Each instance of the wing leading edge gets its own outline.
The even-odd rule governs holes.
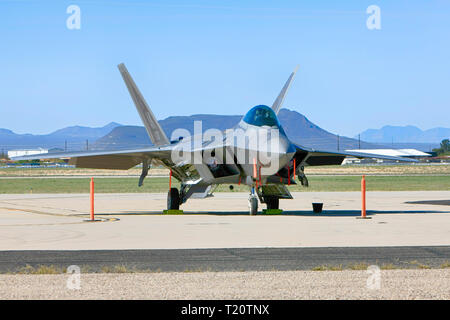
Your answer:
[[[165,147],[152,147],[136,149],[108,151],[95,151],[75,152],[53,153],[49,153],[26,156],[12,158],[12,160],[25,160],[69,158],[69,163],[82,168],[107,169],[120,169],[124,170],[129,169],[140,163],[145,159],[151,159],[155,158],[161,160],[170,159],[171,153],[173,146],[167,146]]]
[[[303,162],[310,166],[325,165],[336,165],[341,164],[345,157],[349,156],[359,158],[371,158],[389,160],[408,162],[418,162],[418,160],[401,157],[384,155],[366,153],[364,152],[349,152],[345,151],[341,152],[320,150],[317,150],[301,146],[295,145],[298,154],[302,155]]]

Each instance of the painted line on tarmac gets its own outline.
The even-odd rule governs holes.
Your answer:
[[[53,213],[46,212],[35,210],[30,209],[14,208],[4,207],[0,207],[0,209],[11,211],[17,211],[25,213],[30,213],[37,214],[54,216],[63,217],[72,217],[70,218],[79,217],[89,217],[89,215],[87,214],[69,215]],[[60,225],[81,224],[85,223],[83,220],[79,222],[68,222],[54,223],[32,224],[16,224],[0,225],[0,227],[34,226],[41,226]],[[95,218],[99,221],[95,222],[111,222],[120,221],[120,219],[112,217],[113,218],[105,218],[100,215]]]

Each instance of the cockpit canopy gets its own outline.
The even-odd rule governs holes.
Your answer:
[[[280,124],[276,115],[274,111],[269,107],[265,105],[259,105],[254,107],[244,116],[243,121],[251,125],[260,126],[280,127]]]

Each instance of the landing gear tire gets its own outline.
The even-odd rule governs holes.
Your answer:
[[[269,197],[265,199],[266,205],[267,205],[267,209],[279,209],[279,198],[277,197]]]
[[[168,193],[167,202],[167,209],[170,210],[179,210],[180,202],[180,196],[179,192],[177,188],[171,188]]]
[[[255,197],[250,197],[249,200],[249,211],[250,215],[256,215],[258,211],[258,199]]]

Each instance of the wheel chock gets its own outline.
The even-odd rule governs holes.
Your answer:
[[[273,215],[277,215],[282,214],[283,210],[281,209],[263,209],[262,212],[262,214]]]
[[[169,210],[163,210],[163,214],[173,214],[171,215],[183,214],[183,210],[176,210],[173,209]]]

